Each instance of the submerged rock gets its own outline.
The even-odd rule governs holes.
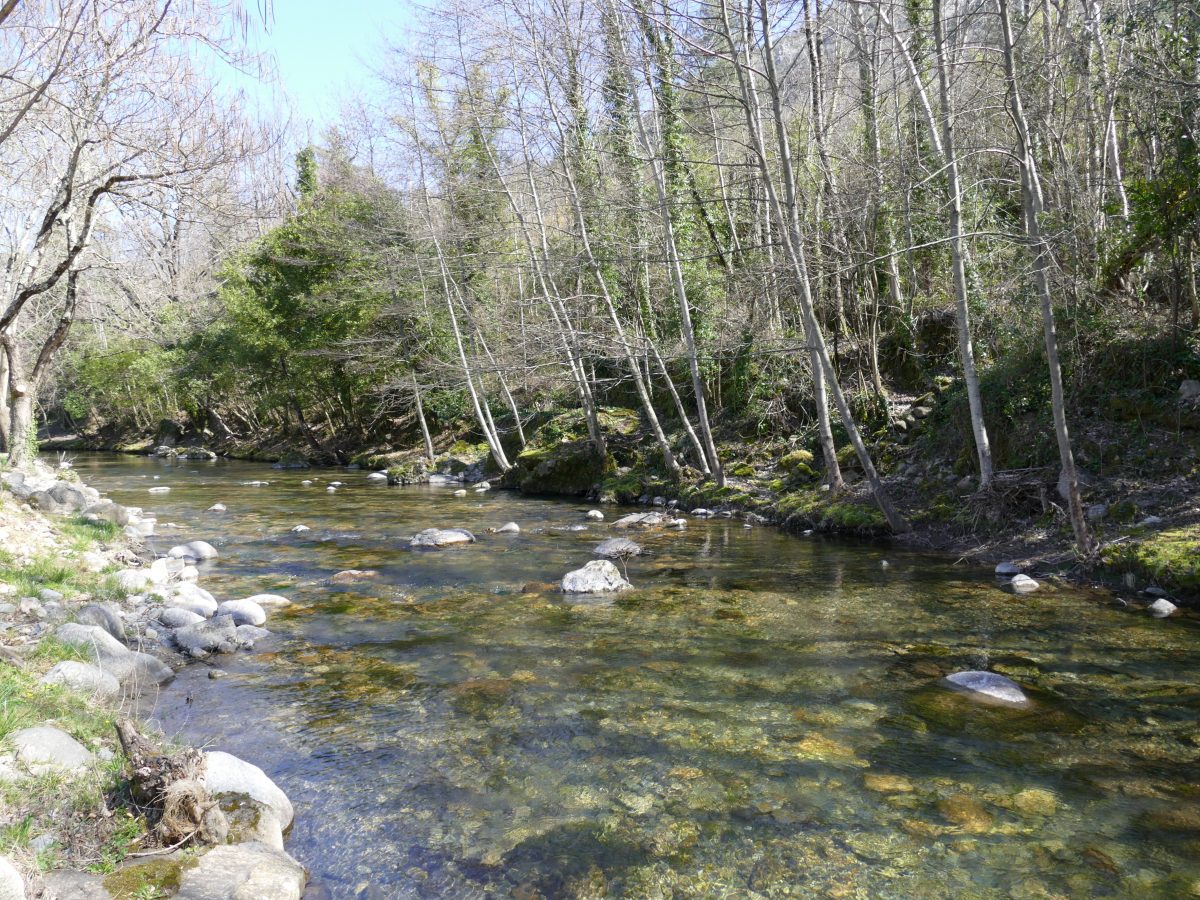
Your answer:
[[[612,563],[606,560],[593,560],[580,569],[568,573],[562,578],[561,585],[563,591],[567,593],[610,593],[629,589],[633,587]]]
[[[475,542],[475,536],[465,529],[459,528],[443,529],[431,528],[424,530],[413,536],[410,542],[410,546],[417,547],[440,547]]]
[[[226,511],[226,506],[221,503],[216,503],[211,506],[206,510],[209,512],[222,512]]]
[[[388,476],[386,472],[373,472],[368,474],[366,479],[368,483],[377,484],[382,484],[386,485],[388,481]]]
[[[614,527],[623,528],[636,526],[647,527],[661,526],[672,521],[673,517],[663,512],[650,512],[648,513],[635,513],[624,516],[618,519],[613,523]]]
[[[290,531],[293,533],[302,533],[307,532],[311,530],[309,526],[301,524],[291,527]]]
[[[642,554],[643,548],[635,542],[626,538],[611,538],[602,542],[594,548],[593,555],[608,559],[626,558]]]
[[[496,533],[505,534],[515,534],[520,533],[520,526],[514,522],[509,522],[494,530]]]
[[[981,671],[962,671],[946,676],[943,680],[953,688],[969,695],[1008,705],[1023,707],[1029,704],[1028,698],[1017,683],[1008,678],[993,672]]]
[[[453,491],[452,495],[456,497],[464,497],[467,495],[467,491],[464,489],[460,489]]]
[[[603,521],[605,517],[602,511],[593,509],[587,512],[587,518],[594,521]]]

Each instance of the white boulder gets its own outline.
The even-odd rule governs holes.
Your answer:
[[[567,593],[610,593],[629,589],[633,586],[625,579],[615,565],[606,560],[593,560],[580,569],[568,573],[562,578],[561,585],[563,591]]]

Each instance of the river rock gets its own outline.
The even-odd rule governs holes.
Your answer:
[[[473,534],[465,529],[457,528],[445,529],[431,528],[421,531],[410,540],[410,545],[414,547],[440,547],[458,544],[476,542]]]
[[[208,512],[225,512],[227,508],[224,504],[219,502],[214,504],[207,509]]]
[[[262,626],[266,621],[266,613],[258,603],[248,599],[240,599],[238,600],[228,600],[219,604],[217,611],[217,616],[223,616],[228,615],[232,617],[236,625],[245,625]]]
[[[366,479],[369,483],[376,484],[387,484],[388,477],[386,472],[373,472],[368,474]]]
[[[185,870],[175,900],[299,900],[308,881],[304,868],[287,854],[260,842],[219,845],[201,856],[195,866]]]
[[[237,625],[236,633],[238,643],[247,648],[253,647],[256,643],[273,635],[269,630],[249,624]]]
[[[652,527],[664,525],[673,517],[663,512],[650,512],[648,513],[635,513],[624,516],[618,519],[613,523],[614,527],[623,528],[636,526],[645,527]]]
[[[181,607],[166,607],[158,614],[158,621],[166,627],[174,629],[186,627],[204,621],[205,617],[191,610]]]
[[[25,900],[26,896],[23,878],[16,869],[8,858],[0,855],[0,900]]]
[[[108,564],[107,559],[102,555],[94,551],[86,551],[80,555],[80,559],[86,569],[91,572],[98,573],[102,571]]]
[[[115,605],[110,603],[98,604],[93,603],[85,606],[76,613],[76,621],[81,624],[96,626],[102,628],[119,641],[125,641],[126,636],[123,618],[119,610]]]
[[[1158,598],[1147,608],[1151,615],[1156,618],[1166,618],[1175,612],[1177,608],[1175,604],[1164,598]]]
[[[224,652],[226,647],[232,648],[236,646],[237,639],[236,624],[232,615],[221,615],[177,629],[173,634],[173,639],[180,649],[193,655],[212,652],[220,650]]]
[[[218,558],[219,553],[212,545],[204,541],[197,540],[171,548],[168,552],[168,556],[175,558],[186,559],[206,560]]]
[[[63,643],[77,648],[102,669],[113,674],[119,679],[124,677],[115,670],[128,665],[127,659],[131,651],[123,644],[102,628],[96,626],[76,623],[65,623],[56,629],[55,636]]]
[[[206,762],[204,782],[209,792],[215,796],[223,794],[244,794],[272,809],[278,818],[284,831],[291,826],[294,814],[291,802],[281,789],[258,767],[226,752],[220,751],[210,751],[205,754]]]
[[[291,533],[302,533],[307,532],[311,530],[309,526],[301,524],[299,524],[291,528]]]
[[[496,529],[496,533],[505,534],[515,534],[520,533],[520,526],[514,522],[509,522]]]
[[[1005,561],[996,565],[995,570],[995,575],[1003,577],[1012,577],[1021,574],[1021,569],[1015,562],[1009,561]]]
[[[467,495],[467,491],[464,489],[458,489],[452,492],[453,497],[464,497]]]
[[[120,685],[117,679],[96,666],[72,660],[58,662],[40,680],[42,684],[60,685],[80,693],[96,697],[104,701],[116,700],[120,693]]]
[[[374,570],[368,570],[348,569],[337,572],[328,579],[328,583],[337,585],[346,584],[356,584],[374,578],[378,576],[378,571]]]
[[[114,578],[118,588],[128,593],[134,593],[142,590],[152,581],[149,574],[146,570],[126,569],[117,572]]]
[[[602,542],[594,548],[593,555],[608,559],[616,559],[637,556],[643,552],[643,548],[635,542],[626,538],[611,538]]]
[[[17,759],[26,766],[32,774],[38,775],[53,771],[75,771],[88,765],[92,759],[92,754],[70,735],[60,729],[50,726],[38,726],[17,731],[9,735],[9,741],[15,749]]]
[[[1030,593],[1036,591],[1040,586],[1037,581],[1023,574],[1018,574],[1011,579],[1009,586],[1017,593]]]
[[[148,493],[157,495],[169,493],[171,489],[169,486],[156,486],[148,489]]]
[[[561,585],[563,591],[567,593],[605,593],[621,591],[632,588],[631,584],[623,577],[617,567],[607,560],[593,560],[580,569],[568,573],[562,578]]]
[[[326,492],[332,494],[337,492],[338,488],[334,484],[326,487]]]
[[[1011,706],[1026,706],[1030,701],[1018,684],[1010,679],[996,673],[984,671],[962,671],[946,676],[943,680],[953,688],[969,695]]]
[[[588,519],[595,521],[603,521],[605,517],[602,511],[593,509],[588,511],[586,515]]]
[[[61,900],[113,900],[112,895],[103,885],[103,876],[96,874],[73,870],[59,869],[46,872],[42,876],[46,892],[41,896]],[[0,900],[7,900],[7,896],[0,890]]]
[[[291,601],[287,598],[279,595],[269,594],[256,594],[244,599],[255,604],[264,609],[280,609],[291,605]]]
[[[228,833],[227,842],[233,844],[258,841],[274,849],[282,851],[284,847],[282,826],[275,811],[270,807],[245,795],[227,795],[222,796],[219,806],[228,824]]]

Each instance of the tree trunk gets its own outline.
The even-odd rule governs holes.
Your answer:
[[[414,371],[412,379],[417,417],[421,430],[428,462],[432,464],[435,456],[433,444],[424,412],[420,387]]]
[[[1096,549],[1083,507],[1066,418],[1064,392],[1059,358],[1052,298],[1048,273],[1053,262],[1051,249],[1041,229],[1040,219],[1042,195],[1038,171],[1015,72],[1014,42],[1007,0],[998,0],[1004,44],[1004,64],[1008,87],[1008,103],[1017,134],[1021,176],[1021,190],[1024,224],[1027,238],[1034,256],[1033,279],[1039,297],[1052,394],[1052,408],[1055,432],[1062,467],[1067,484],[1069,513],[1079,554],[1086,559],[1093,557]]]

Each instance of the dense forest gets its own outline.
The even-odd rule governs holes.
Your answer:
[[[243,39],[254,23],[215,0],[171,6],[147,0],[64,0],[16,8],[0,25],[8,68],[0,92],[6,266],[0,320],[3,437],[14,461],[29,451],[37,416],[82,433],[160,433],[164,419],[215,441],[290,436],[313,460],[346,461],[356,450],[423,447],[432,457],[435,436],[454,430],[486,444],[494,470],[513,468],[535,429],[566,410],[601,470],[614,452],[610,409],[633,410],[643,443],[635,462],[665,478],[723,484],[747,444],[811,453],[811,475],[835,494],[857,480],[897,533],[910,525],[886,483],[891,447],[913,423],[901,413],[937,387],[939,425],[922,439],[983,494],[1011,471],[1044,470],[1061,483],[1064,517],[1085,556],[1095,548],[1075,460],[1095,470],[1130,426],[1195,427],[1179,385],[1200,377],[1197,243],[1200,238],[1200,10],[1169,0],[830,1],[499,0],[485,5],[449,0],[420,15],[420,34],[398,35],[370,97],[346,106],[339,125],[302,151],[280,124],[251,116],[210,74],[213,60],[270,77]]]

